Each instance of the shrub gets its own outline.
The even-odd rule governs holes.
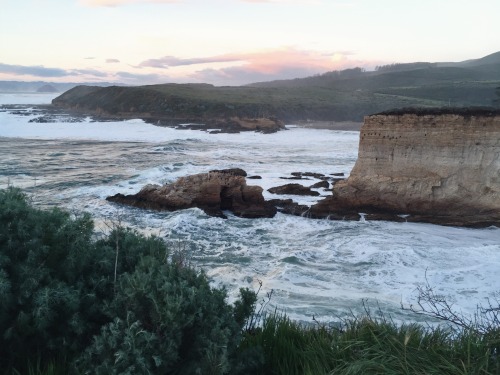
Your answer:
[[[225,302],[226,294],[224,290],[211,288],[205,275],[190,268],[179,267],[166,261],[160,262],[154,256],[147,256],[142,258],[133,273],[124,275],[120,280],[117,295],[109,309],[109,313],[115,319],[104,327],[80,360],[78,365],[82,373],[95,374],[145,374],[149,373],[212,374],[225,374],[230,368],[230,360],[235,355],[240,336],[241,326],[234,318],[234,308]]]
[[[131,230],[117,227],[106,238],[95,240],[92,221],[88,214],[73,218],[67,213],[57,209],[45,211],[31,207],[25,195],[18,189],[11,188],[0,192],[0,367],[8,371],[16,369],[22,373],[29,372],[35,362],[37,369],[53,368],[54,361],[68,363],[73,372],[119,374],[192,373],[225,374],[238,359],[236,351],[242,327],[252,310],[252,292],[245,289],[235,307],[226,303],[226,290],[211,288],[206,275],[178,262],[171,262],[164,241],[155,237],[144,237]]]
[[[44,211],[31,208],[26,198],[19,190],[13,188],[0,192],[0,326],[1,330],[0,343],[0,366],[4,368],[25,363],[26,359],[34,355],[52,358],[56,357],[67,351],[71,352],[79,349],[86,333],[92,330],[93,320],[87,316],[88,306],[94,306],[97,302],[95,296],[84,285],[88,283],[83,274],[93,261],[92,249],[89,245],[94,225],[87,214],[72,220],[68,214],[57,209]]]

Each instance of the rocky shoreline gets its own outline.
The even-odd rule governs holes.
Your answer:
[[[281,130],[286,130],[285,124],[277,118],[243,118],[237,117],[204,119],[202,118],[179,118],[157,117],[152,116],[146,113],[134,113],[112,114],[97,111],[81,110],[48,105],[28,106],[19,105],[14,108],[11,106],[0,106],[0,110],[4,110],[14,114],[26,116],[37,116],[29,120],[30,123],[75,123],[84,122],[89,116],[92,122],[100,122],[123,121],[135,119],[140,119],[149,124],[162,127],[170,127],[181,130],[198,130],[207,132],[212,134],[223,133],[236,133],[250,131],[263,133],[265,134],[274,133]]]
[[[448,111],[441,112],[433,110],[412,111],[408,111],[367,116],[361,130],[358,158],[350,176],[346,179],[341,176],[327,176],[315,173],[297,172],[282,179],[297,180],[313,178],[319,181],[308,188],[295,182],[271,188],[268,192],[281,195],[321,195],[315,189],[329,190],[332,183],[331,194],[310,207],[298,204],[289,198],[264,201],[261,187],[246,185],[246,172],[239,169],[214,171],[181,179],[173,184],[163,186],[146,186],[138,194],[131,196],[118,195],[107,200],[141,207],[159,209],[175,209],[198,207],[213,216],[224,216],[223,210],[231,210],[237,216],[253,218],[272,217],[278,212],[315,218],[342,220],[386,220],[402,222],[426,222],[443,225],[477,227],[500,226],[500,111]]]

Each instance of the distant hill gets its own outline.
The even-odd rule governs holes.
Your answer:
[[[37,92],[42,93],[55,93],[59,91],[52,85],[50,84],[44,84],[44,85],[38,88],[37,91]]]
[[[60,92],[62,93],[78,85],[82,85],[82,83],[62,83],[56,82],[36,81],[32,82],[16,81],[0,81],[0,92],[7,93],[25,93],[48,92]],[[113,84],[109,83],[96,83],[90,82],[86,85],[105,86],[109,86]]]
[[[450,107],[491,106],[497,98],[496,88],[500,87],[500,52],[482,58],[458,63],[437,63],[421,62],[406,64],[396,64],[379,67],[374,71],[367,72],[360,68],[334,71],[306,78],[255,83],[247,86],[231,87],[217,87],[206,84],[168,84],[133,87],[100,87],[78,86],[55,99],[53,103],[58,106],[116,116],[183,120],[187,119],[198,120],[236,116],[245,117],[276,117],[288,122],[304,120],[333,121],[361,121],[365,115],[403,107]]]

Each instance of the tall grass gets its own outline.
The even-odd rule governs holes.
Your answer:
[[[246,333],[241,348],[259,347],[262,351],[265,359],[261,374],[329,374],[333,375],[374,374],[446,374],[454,375],[467,374],[500,374],[500,367],[497,349],[500,336],[499,331],[489,337],[470,331],[456,331],[440,328],[431,329],[417,324],[399,325],[383,320],[376,320],[370,317],[344,321],[341,329],[322,326],[306,327],[280,314],[274,314],[265,319],[262,326]]]

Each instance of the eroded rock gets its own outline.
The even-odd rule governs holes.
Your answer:
[[[227,210],[231,211],[237,216],[249,218],[273,217],[277,211],[275,207],[264,200],[261,187],[247,185],[245,180],[246,172],[240,169],[228,169],[226,170],[216,170],[206,173],[198,174],[180,178],[174,183],[161,186],[157,185],[145,185],[138,194],[130,195],[117,194],[105,199],[109,201],[143,208],[164,211],[171,211],[196,207],[201,209],[210,216],[225,217],[223,212]]]

